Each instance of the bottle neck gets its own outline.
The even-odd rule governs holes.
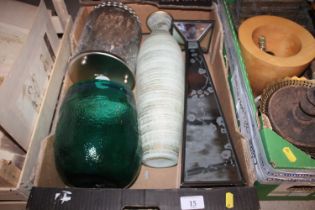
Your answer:
[[[161,22],[155,25],[151,26],[151,29],[152,33],[157,32],[165,32],[169,33],[169,31],[170,29],[168,24],[166,23]]]
[[[169,33],[172,25],[172,18],[166,13],[161,11],[157,11],[159,12],[152,13],[148,19],[147,22],[148,27],[151,31],[152,33],[157,32],[165,32]]]

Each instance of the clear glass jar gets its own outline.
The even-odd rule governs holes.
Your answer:
[[[96,7],[88,16],[75,53],[69,64],[69,72],[71,80],[74,82],[91,79],[94,79],[100,76],[109,80],[113,80],[121,83],[133,88],[135,82],[134,80],[136,61],[141,39],[141,27],[138,18],[133,10],[124,4],[117,2],[104,2]]]

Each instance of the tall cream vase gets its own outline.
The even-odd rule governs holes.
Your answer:
[[[141,46],[137,61],[136,84],[136,97],[140,138],[142,142],[143,152],[143,164],[152,167],[170,167],[177,164],[180,145],[182,141],[183,131],[184,100],[185,86],[185,65],[183,56],[179,45],[169,32],[172,24],[172,18],[165,12],[158,11],[154,13],[148,18],[147,23],[151,33]]]

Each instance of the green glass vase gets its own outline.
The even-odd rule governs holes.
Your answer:
[[[141,146],[138,136],[137,116],[132,92],[124,86],[114,82],[101,80],[80,82],[70,87],[64,100],[60,112],[56,132],[54,148],[57,169],[66,184],[78,187],[117,187],[121,188],[126,187],[134,181],[139,172],[141,164]]]

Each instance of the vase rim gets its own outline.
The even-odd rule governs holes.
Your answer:
[[[88,69],[89,65],[92,66],[91,64],[87,64],[87,65],[82,64],[83,60],[89,60],[89,58],[97,56],[101,56],[99,57],[104,60],[101,61],[104,68],[104,69],[108,68],[108,59],[113,61],[117,63],[122,68],[121,72],[122,76],[123,77],[127,75],[129,79],[127,83],[123,83],[118,81],[115,82],[120,83],[130,88],[131,90],[134,88],[135,84],[135,80],[134,76],[132,72],[124,60],[118,56],[108,52],[104,51],[84,51],[72,57],[68,65],[68,72],[69,76],[72,81],[77,83],[78,81],[74,78],[75,73],[80,71],[84,71],[84,69]],[[93,80],[93,78],[88,78],[90,79],[85,79],[88,80]]]

